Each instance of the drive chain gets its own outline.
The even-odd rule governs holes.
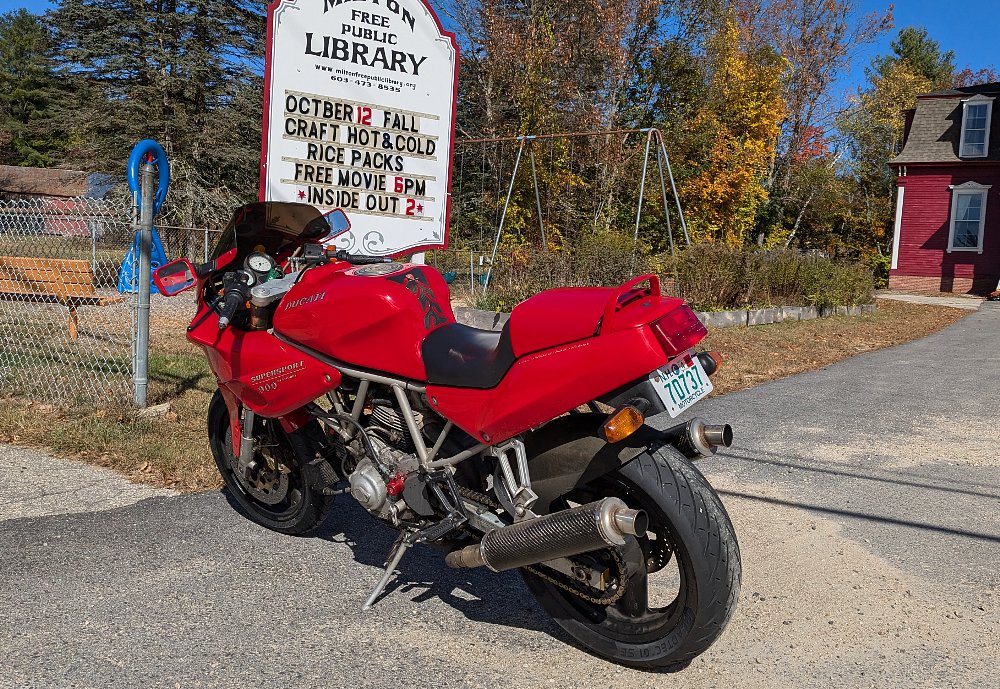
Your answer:
[[[521,568],[535,575],[551,584],[595,605],[605,606],[614,604],[625,595],[627,580],[625,563],[617,548],[607,548],[612,555],[618,568],[617,586],[613,594],[602,596],[593,596],[584,587],[574,580],[562,580],[566,575],[559,573],[552,574],[535,566],[526,566]],[[487,496],[459,485],[459,491],[462,496],[493,509],[503,509],[501,505]]]

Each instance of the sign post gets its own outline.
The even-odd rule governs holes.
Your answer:
[[[451,195],[450,191],[457,85],[458,50],[454,35],[445,31],[426,0],[276,0],[269,5],[260,199],[310,203],[324,212],[340,207],[351,217],[352,229],[333,240],[340,249],[371,255],[403,255],[446,246]]]

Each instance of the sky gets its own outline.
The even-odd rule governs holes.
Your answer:
[[[865,47],[854,57],[851,72],[843,79],[843,87],[851,92],[865,80],[864,69],[876,55],[890,53],[889,44],[901,28],[908,26],[922,26],[928,30],[931,38],[939,42],[943,50],[953,50],[955,54],[955,64],[959,70],[970,66],[974,71],[992,65],[1000,67],[1000,52],[997,48],[997,27],[1000,23],[1000,3],[995,0],[986,0],[972,5],[960,1],[938,0],[897,0],[894,4],[894,29],[873,44]],[[859,7],[864,11],[885,11],[889,3],[884,0],[859,0]]]
[[[954,49],[958,70],[968,66],[975,70],[992,65],[1000,67],[1000,52],[997,48],[997,28],[1000,24],[1000,1],[986,0],[973,4],[944,0],[897,0],[894,4],[895,28],[872,45],[866,46],[856,54],[850,71],[844,75],[839,86],[845,92],[852,92],[864,82],[864,69],[876,55],[889,53],[889,43],[899,29],[909,25],[922,26],[928,29],[932,38],[938,41],[945,50]],[[51,5],[47,0],[0,0],[0,13],[23,7],[37,13],[45,11]],[[890,3],[886,0],[856,0],[862,11],[885,11]]]

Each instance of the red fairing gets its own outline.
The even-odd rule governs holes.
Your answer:
[[[576,342],[519,358],[497,387],[488,390],[451,388],[427,385],[427,394],[438,411],[468,433],[484,442],[497,443],[539,425],[647,374],[667,362],[668,357],[649,327],[637,327]]]
[[[243,331],[231,328],[219,331],[216,319],[213,314],[188,333],[188,339],[202,346],[223,391],[234,395],[253,411],[265,417],[274,418],[288,414],[337,387],[341,381],[341,374],[336,370],[282,343],[266,331]],[[203,306],[199,317],[208,308]]]
[[[343,363],[415,380],[426,380],[426,375],[419,347],[428,332],[444,324],[454,322],[447,285],[438,272],[426,266],[401,264],[391,273],[380,275],[378,271],[392,268],[377,265],[345,270],[346,263],[309,269],[300,281],[284,298],[275,315],[273,323],[275,331],[294,341]]]

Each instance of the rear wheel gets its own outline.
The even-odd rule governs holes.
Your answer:
[[[322,523],[333,503],[333,496],[328,496],[315,489],[306,465],[310,458],[302,458],[293,448],[278,421],[258,418],[254,424],[255,450],[251,466],[245,475],[241,475],[236,454],[233,449],[229,413],[222,395],[217,391],[211,402],[208,416],[209,436],[212,453],[228,490],[252,520],[270,529],[283,533],[296,535],[305,534]]]
[[[741,566],[737,540],[730,521],[716,493],[692,463],[670,446],[646,454],[564,497],[555,509],[614,495],[622,499],[631,507],[646,510],[651,522],[646,535],[632,540],[616,554],[606,550],[586,556],[615,574],[622,574],[622,565],[627,562],[624,593],[612,603],[603,605],[571,592],[547,578],[525,571],[524,576],[530,591],[556,622],[590,651],[624,665],[647,669],[658,669],[685,664],[708,648],[720,635],[734,612],[740,586]]]

